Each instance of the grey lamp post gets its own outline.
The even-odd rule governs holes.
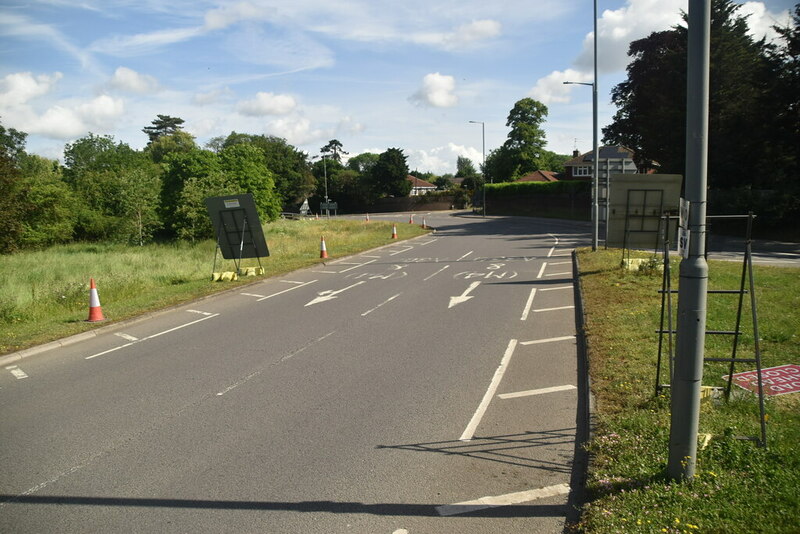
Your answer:
[[[329,202],[328,193],[327,180],[326,159],[327,155],[323,154],[315,157],[313,159],[321,158],[323,161],[324,178],[325,196],[325,200],[326,206]],[[328,217],[330,216],[329,209],[326,208],[326,216]]]
[[[592,179],[592,210],[591,214],[593,227],[592,250],[596,252],[598,244],[599,224],[598,202],[599,190],[599,158],[598,133],[598,117],[597,94],[597,83],[564,81],[563,84],[568,85],[584,85],[592,87],[593,95],[593,157],[594,159]],[[596,78],[596,66],[595,68],[595,80]]]
[[[470,120],[469,123],[477,124],[481,124],[482,128],[482,156],[483,160],[482,167],[482,176],[484,181],[483,188],[483,214],[486,218],[486,192],[485,185],[486,187],[485,178],[485,123],[482,121],[474,121]]]

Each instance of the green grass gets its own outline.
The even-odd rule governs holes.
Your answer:
[[[216,243],[208,240],[196,243],[180,242],[139,247],[113,244],[73,244],[0,257],[0,355],[22,349],[206,295],[249,283],[265,277],[241,277],[237,282],[210,282]],[[333,259],[390,243],[392,224],[384,221],[323,220],[279,221],[265,225],[264,229],[271,256],[261,260],[268,278],[320,263],[320,238],[324,235],[329,258]],[[102,323],[87,323],[90,276],[95,280],[106,321]],[[398,236],[401,240],[425,233],[418,225],[397,224]],[[235,264],[219,257],[216,270],[233,271]],[[258,266],[256,259],[243,260],[243,266]]]
[[[731,400],[703,400],[699,431],[713,436],[707,447],[698,452],[695,480],[684,483],[670,482],[666,475],[670,419],[669,389],[655,395],[655,377],[661,298],[661,273],[635,273],[620,269],[620,251],[580,251],[579,258],[584,296],[590,372],[595,402],[593,437],[587,447],[591,458],[587,489],[590,500],[576,530],[594,533],[631,532],[798,533],[800,510],[800,394],[767,397],[767,450],[735,437],[760,435],[757,397],[735,386]],[[797,269],[755,266],[755,280],[763,368],[800,362],[800,275]],[[707,329],[734,330],[738,295],[709,295]],[[709,289],[739,289],[742,264],[710,261]],[[732,337],[706,336],[705,357],[730,357]],[[743,337],[738,357],[753,357],[753,339],[749,304],[744,308]],[[728,364],[704,364],[704,385],[723,386]],[[673,288],[677,288],[679,263],[672,263]],[[754,364],[738,364],[736,372],[754,369]]]

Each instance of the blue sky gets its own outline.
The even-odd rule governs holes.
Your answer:
[[[232,131],[280,136],[314,156],[329,139],[338,138],[352,155],[395,147],[405,150],[410,168],[439,173],[454,172],[457,156],[467,156],[479,165],[482,158],[481,126],[468,121],[484,121],[487,154],[507,138],[506,117],[516,101],[530,95],[550,108],[545,128],[549,149],[561,153],[591,150],[591,87],[562,85],[564,80],[590,82],[592,78],[593,3],[588,0],[487,1],[251,0],[3,0],[0,9],[0,122],[29,134],[27,150],[52,158],[62,158],[63,145],[89,133],[108,134],[139,149],[148,141],[142,130],[159,114],[181,117],[199,144]],[[601,128],[615,113],[609,97],[611,87],[624,79],[629,42],[678,23],[688,0],[598,0],[599,114]],[[775,37],[769,26],[788,23],[792,1],[769,0],[743,3],[740,13],[748,15],[753,36]]]

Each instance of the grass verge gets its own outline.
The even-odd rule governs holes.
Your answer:
[[[252,282],[265,277],[242,277],[236,282],[210,282],[216,242],[208,240],[194,243],[180,242],[139,247],[114,244],[72,244],[0,257],[0,271],[3,275],[0,285],[0,354],[12,352],[200,297]],[[320,263],[320,238],[324,235],[330,260],[391,243],[392,223],[381,221],[366,222],[338,219],[301,221],[282,220],[265,225],[264,229],[271,256],[261,260],[268,278]],[[90,276],[95,279],[106,322],[87,323]],[[400,241],[427,232],[416,225],[398,224],[397,228]],[[233,261],[221,260],[221,255],[217,260],[217,270],[234,271]],[[257,260],[243,260],[244,266],[257,266]]]
[[[758,448],[754,443],[737,439],[738,435],[759,436],[758,397],[737,387],[729,402],[721,400],[702,401],[699,432],[713,435],[711,441],[698,454],[695,479],[686,483],[669,482],[665,474],[669,443],[670,409],[669,392],[655,395],[655,378],[661,298],[661,272],[631,272],[620,269],[621,251],[578,251],[584,299],[590,373],[595,401],[593,436],[587,447],[591,457],[587,488],[588,502],[576,530],[594,533],[640,532],[645,533],[709,532],[714,533],[798,533],[800,512],[800,393],[766,398],[768,449]],[[754,267],[763,367],[800,363],[800,279],[796,268]],[[707,329],[733,330],[738,296],[717,294],[708,296]],[[739,289],[742,263],[709,261],[709,289]],[[732,337],[706,336],[705,357],[730,357]],[[750,306],[745,306],[739,357],[754,357]],[[722,386],[727,364],[704,364],[704,385]],[[673,288],[677,288],[679,263],[672,264]],[[754,364],[738,364],[736,372],[754,369]]]

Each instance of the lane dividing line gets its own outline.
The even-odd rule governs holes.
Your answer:
[[[221,315],[218,313],[214,313],[205,316],[201,318],[155,334],[122,345],[84,358],[88,360],[128,347],[134,344],[158,337],[195,324]],[[186,310],[191,312],[204,314],[209,312],[199,312],[195,310]]]
[[[137,341],[138,339],[137,337],[124,333],[115,333],[115,335],[122,338],[127,340],[128,341]]]
[[[401,295],[402,294],[396,294],[380,304],[369,310],[361,314],[362,318],[363,317],[369,314],[395,299]]]
[[[431,275],[423,279],[423,281],[427,281],[435,276],[441,272],[445,270],[451,266],[447,265],[446,265]]]
[[[536,292],[538,288],[532,288],[528,298],[521,317],[520,320],[523,321],[527,320],[529,313],[531,309]]]
[[[280,282],[285,283],[291,284],[295,284],[302,285],[306,282],[288,280],[280,280]]]
[[[9,370],[12,375],[17,379],[24,379],[29,377],[26,373],[17,366],[13,365],[14,366],[9,366],[4,369]]]
[[[509,399],[530,396],[538,395],[577,389],[577,387],[573,385],[565,385],[561,386],[557,386],[532,390],[497,395],[501,399]]]
[[[407,252],[413,249],[415,247],[411,246],[408,246],[403,249],[389,254],[391,256],[399,255],[399,254]]]
[[[568,306],[556,307],[550,308],[538,309],[532,310],[535,312],[545,312],[563,310],[570,309],[574,309],[574,305],[570,305]]]
[[[507,368],[517,344],[517,339],[511,339],[509,343],[502,359],[482,400],[465,430],[459,439],[461,441],[470,441],[473,437],[478,426],[490,403],[493,398]]]
[[[469,252],[465,254],[461,257],[456,260],[456,261],[460,261],[462,260],[473,253],[475,251],[469,251]]]
[[[573,286],[557,286],[559,287],[544,288],[540,288],[540,291],[549,291],[560,290],[573,289]]]
[[[267,296],[264,296],[258,299],[258,302],[292,291],[314,283],[319,280],[311,280],[313,281],[306,282],[287,289]]]
[[[543,275],[547,265],[547,262],[543,262],[539,272],[537,276],[537,279],[541,279]]]
[[[246,296],[260,298],[264,298],[264,295],[251,293],[242,292],[241,295]]]
[[[495,496],[487,496],[475,500],[452,504],[439,506],[436,509],[440,516],[449,516],[456,515],[503,506],[525,503],[544,498],[568,494],[571,487],[567,484],[559,484],[551,486],[530,490]]]
[[[571,270],[570,272],[563,272],[547,274],[544,276],[552,277],[559,276],[572,275],[572,274]]]
[[[568,335],[570,336],[565,336],[536,340],[520,342],[520,345],[526,345],[541,344],[546,343],[563,341],[570,340],[575,340],[577,336],[573,335]]]

